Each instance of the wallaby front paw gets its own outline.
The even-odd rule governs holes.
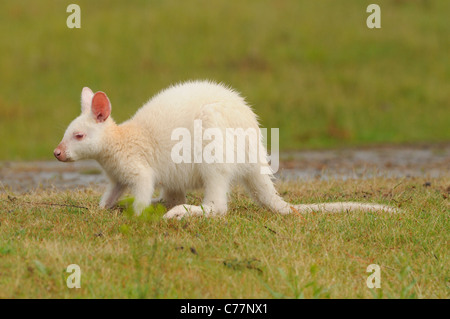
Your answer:
[[[136,201],[133,205],[134,215],[136,216],[140,216],[147,206],[147,205],[140,203],[136,203]]]
[[[106,201],[102,200],[99,204],[99,208],[102,209],[106,209],[110,207],[107,207],[107,205]]]

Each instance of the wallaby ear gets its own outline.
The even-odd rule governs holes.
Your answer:
[[[98,123],[103,122],[110,116],[111,110],[111,105],[107,96],[104,92],[100,92],[100,91],[95,93],[92,99],[91,108],[94,118]]]
[[[94,95],[93,91],[89,88],[88,87],[84,87],[82,90],[81,97],[81,109],[82,113],[89,112],[91,108],[91,105],[92,99]]]

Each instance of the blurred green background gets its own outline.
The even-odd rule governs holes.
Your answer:
[[[113,108],[113,117],[118,123],[126,120],[155,93],[173,83],[191,79],[209,79],[229,84],[244,95],[260,117],[263,127],[280,127],[280,146],[283,150],[402,143],[450,141],[450,25],[449,20],[450,0],[366,1],[361,0],[223,1],[192,0],[188,1],[141,1],[135,0],[121,1],[1,0],[0,5],[0,160],[50,159],[67,126],[80,112],[80,93],[83,86],[104,91],[109,95]],[[70,29],[66,27],[67,7],[72,2],[81,6],[81,29]],[[366,7],[374,2],[381,6],[381,29],[368,29]]]

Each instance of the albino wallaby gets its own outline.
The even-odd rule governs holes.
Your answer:
[[[265,156],[261,156],[256,163],[190,162],[175,163],[171,156],[172,149],[177,142],[172,135],[176,128],[186,128],[194,135],[194,120],[201,120],[204,128],[215,128],[224,132],[228,128],[255,128],[260,135],[257,117],[241,96],[236,92],[219,84],[203,81],[194,81],[173,86],[161,92],[151,99],[129,120],[118,126],[111,117],[111,104],[106,94],[102,92],[93,93],[88,87],[83,88],[81,96],[81,114],[68,127],[61,142],[54,151],[54,156],[60,161],[66,162],[87,159],[95,159],[102,166],[110,181],[109,185],[100,202],[100,208],[112,208],[126,189],[130,189],[135,198],[133,206],[135,214],[139,215],[149,204],[161,201],[169,208],[164,218],[180,218],[184,216],[199,215],[210,216],[227,213],[227,195],[233,182],[241,182],[257,202],[274,212],[288,214],[294,211],[302,212],[319,211],[333,212],[358,210],[369,211],[397,211],[385,205],[352,202],[292,205],[284,201],[278,194],[272,181],[272,174],[261,174],[261,167],[269,165]],[[186,189],[204,187],[205,193],[202,206],[186,205]],[[156,186],[161,188],[161,197],[151,200]],[[262,142],[258,139],[258,147],[267,154]],[[249,148],[245,148],[244,152],[249,152]]]

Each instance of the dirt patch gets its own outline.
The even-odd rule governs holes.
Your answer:
[[[402,178],[407,177],[424,177],[435,178],[447,175],[450,171],[450,144],[441,144],[437,145],[407,146],[389,146],[361,149],[351,149],[308,151],[288,152],[280,155],[280,169],[277,175],[281,178],[307,180],[312,178],[325,179],[338,179],[384,177]]]
[[[41,188],[46,188],[64,189],[82,187],[82,188],[100,184],[105,184],[107,180],[99,164],[95,161],[83,161],[71,163],[62,163],[56,160],[52,161],[14,162],[0,162],[0,192],[7,190],[21,193]]]
[[[408,177],[422,177],[435,178],[448,175],[450,171],[450,144],[441,144],[439,145],[382,147],[360,149],[348,149],[286,152],[280,155],[280,168],[276,174],[278,178],[289,180],[334,179],[349,179],[370,178],[376,176],[401,178]],[[10,191],[22,193],[40,188],[50,188],[61,189],[97,186],[103,187],[107,180],[98,164],[94,161],[84,161],[72,163],[62,163],[55,161],[16,162],[0,162],[0,192]]]

